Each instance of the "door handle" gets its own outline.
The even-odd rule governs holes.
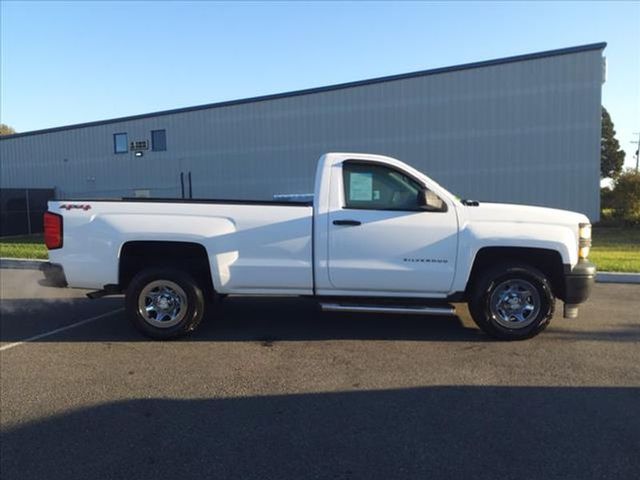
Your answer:
[[[361,222],[356,220],[334,220],[333,223],[334,225],[349,226],[357,226],[361,225]]]

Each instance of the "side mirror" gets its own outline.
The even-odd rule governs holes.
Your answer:
[[[433,192],[425,188],[418,193],[418,204],[420,208],[427,211],[440,212],[447,212],[447,206],[445,202]]]

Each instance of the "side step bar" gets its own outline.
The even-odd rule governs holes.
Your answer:
[[[407,314],[418,315],[455,315],[455,310],[454,306],[446,307],[411,306],[375,305],[349,304],[327,303],[321,303],[320,305],[323,311],[344,312],[379,313]]]
[[[123,293],[121,288],[115,284],[108,284],[103,286],[103,290],[93,291],[86,294],[87,297],[92,300],[112,295],[117,295]]]

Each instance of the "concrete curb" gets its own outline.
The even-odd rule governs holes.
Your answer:
[[[597,274],[596,281],[602,283],[621,283],[636,284],[640,284],[640,273],[632,273],[610,272],[598,272]]]
[[[596,281],[600,283],[617,283],[640,284],[640,273],[599,272],[597,274]],[[32,269],[39,270],[42,264],[46,262],[46,260],[23,259],[15,258],[0,258],[0,268],[7,269]]]
[[[46,260],[27,259],[17,258],[0,258],[0,268],[5,269],[30,269],[39,270],[42,264],[46,263]]]

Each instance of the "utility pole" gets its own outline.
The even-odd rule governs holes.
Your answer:
[[[635,170],[637,174],[639,172],[640,154],[640,132],[634,132],[634,135],[638,135],[638,139],[637,141],[633,141],[629,142],[637,145],[635,153],[636,161],[636,163]]]

